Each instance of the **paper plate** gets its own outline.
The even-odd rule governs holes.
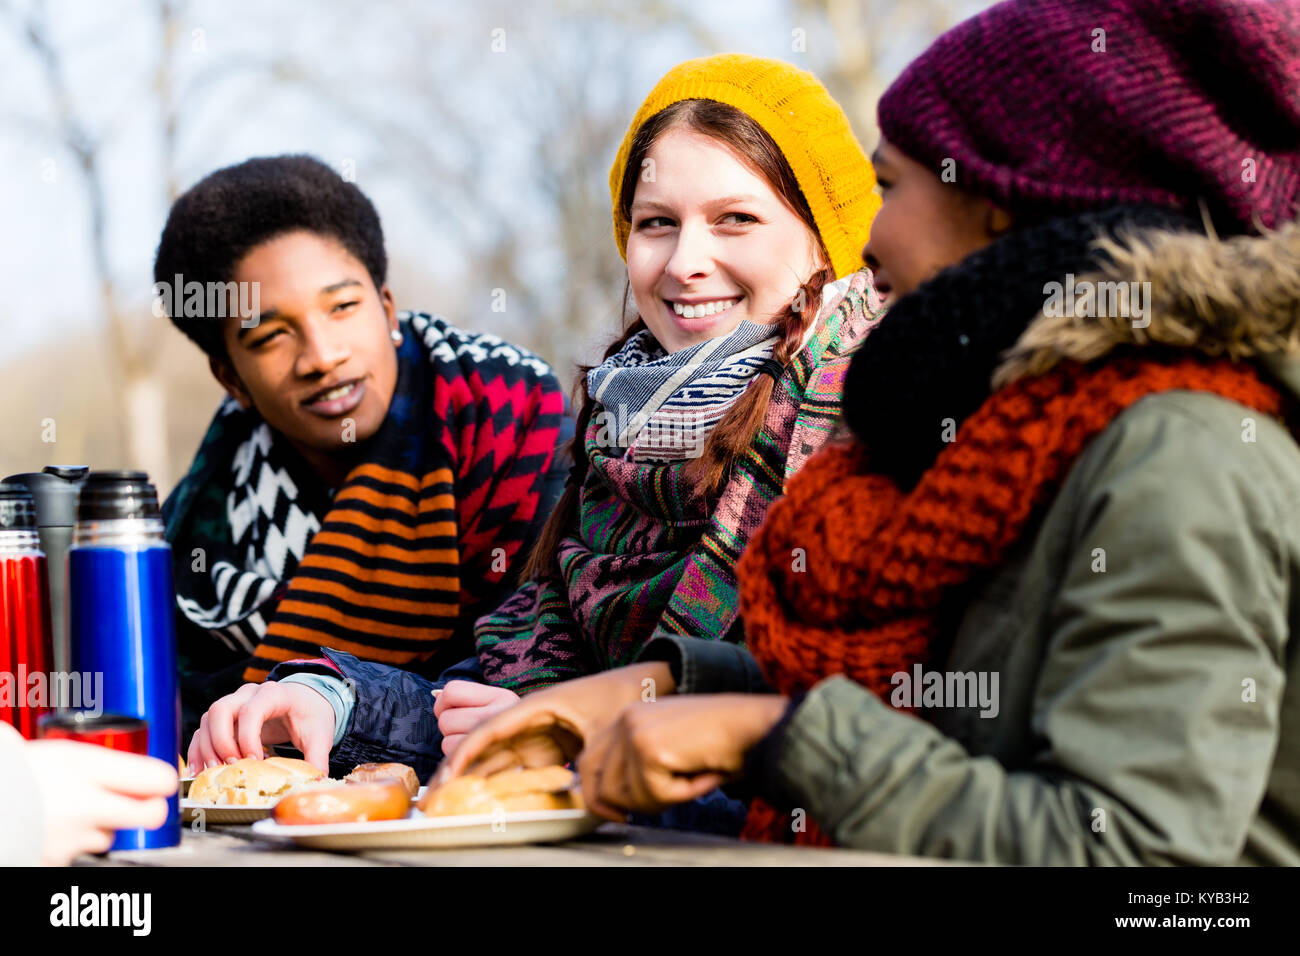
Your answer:
[[[253,823],[252,832],[262,838],[279,841],[288,840],[305,847],[328,850],[353,851],[373,849],[422,849],[557,842],[582,836],[602,825],[603,819],[583,809],[568,809],[454,816],[426,817],[415,809],[410,817],[400,820],[320,825],[283,825],[270,818]]]
[[[221,825],[247,824],[264,819],[270,815],[275,803],[255,806],[241,806],[198,802],[183,798],[180,802],[183,823],[191,823],[198,819],[202,820],[204,824]]]
[[[233,825],[248,824],[268,818],[271,814],[277,800],[264,805],[249,806],[203,803],[190,800],[182,796],[180,803],[183,822],[190,823],[199,817],[199,810],[203,815],[204,824],[225,825]],[[424,794],[427,788],[421,787],[416,796],[411,798],[413,807]],[[187,787],[182,793],[189,792]]]

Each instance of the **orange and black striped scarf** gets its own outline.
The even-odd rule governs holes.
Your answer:
[[[218,412],[193,467],[164,508],[175,564],[183,671],[238,670],[241,679],[261,682],[279,661],[318,657],[323,646],[398,666],[445,665],[472,654],[472,621],[508,589],[514,567],[557,498],[566,473],[556,447],[567,437],[563,392],[543,361],[492,336],[462,332],[436,317],[418,314],[404,318],[397,387],[384,423],[362,451],[362,458],[333,497],[286,441],[255,414],[227,401]]]

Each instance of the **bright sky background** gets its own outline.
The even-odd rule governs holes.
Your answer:
[[[181,117],[177,159],[182,190],[211,169],[252,156],[306,150],[335,165],[355,160],[357,180],[381,211],[391,259],[417,262],[436,283],[456,283],[456,235],[432,220],[427,206],[411,201],[409,180],[378,162],[368,133],[323,102],[243,66],[291,53],[361,102],[418,132],[435,135],[388,78],[395,63],[421,64],[473,122],[500,125],[503,147],[480,169],[480,176],[499,178],[502,195],[509,195],[517,164],[533,161],[510,147],[511,85],[529,83],[516,50],[544,42],[577,71],[612,60],[628,70],[635,89],[645,90],[674,62],[709,51],[670,23],[648,35],[626,35],[602,58],[581,47],[582,3],[418,2],[195,0],[184,5],[176,77],[178,88],[209,76]],[[38,129],[54,115],[54,106],[32,52],[17,38],[14,19],[0,14],[0,62],[5,64],[0,99],[0,221],[4,226],[0,281],[7,294],[0,315],[0,364],[59,335],[76,335],[100,319],[83,182],[68,151]],[[121,289],[147,307],[153,254],[167,207],[158,164],[157,101],[149,89],[161,42],[153,0],[55,0],[47,14],[66,69],[73,106],[97,132],[107,130],[105,161],[112,265]],[[725,49],[800,61],[789,49],[794,3],[781,0],[690,0],[689,8]],[[925,41],[911,37],[896,51],[891,77]],[[518,226],[525,236],[548,229],[521,204]],[[506,30],[506,53],[492,53],[490,30],[495,23]],[[594,73],[588,91],[594,97],[610,84]],[[21,12],[32,0],[7,0]],[[440,309],[438,302],[398,303]],[[498,82],[476,84],[485,75]]]

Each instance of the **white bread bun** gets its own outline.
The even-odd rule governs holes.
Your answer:
[[[493,795],[501,798],[532,793],[556,793],[571,788],[575,782],[575,774],[563,766],[547,766],[545,767],[512,769],[500,772],[487,777],[485,782],[488,789]]]
[[[497,811],[512,812],[539,810],[579,809],[583,807],[581,795],[574,787],[574,774],[562,766],[509,770],[487,777],[468,775],[454,778],[436,789],[427,791],[418,808],[427,816],[446,816],[472,814],[489,814]]]
[[[292,758],[274,757],[266,759],[244,758],[230,764],[207,768],[196,777],[190,786],[188,798],[194,802],[234,806],[263,806],[271,804],[296,787],[326,779],[326,775],[306,761]]]
[[[404,785],[413,799],[419,792],[419,781],[412,767],[397,763],[365,763],[357,766],[343,779],[346,784],[356,784],[396,780]]]

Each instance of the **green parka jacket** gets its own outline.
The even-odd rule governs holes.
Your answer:
[[[787,807],[802,807],[840,846],[972,861],[1030,864],[1300,864],[1300,448],[1284,424],[1217,396],[1181,391],[1146,397],[1117,417],[1080,455],[1056,498],[1010,560],[956,610],[952,644],[926,669],[983,678],[987,701],[927,708],[920,720],[841,676],[811,689],[763,749],[760,790]],[[1116,263],[1102,279],[1151,282],[1150,324],[1038,316],[999,371],[994,384],[1041,372],[1063,358],[1093,360],[1122,345],[1175,346],[1259,362],[1292,397],[1300,395],[1300,225],[1266,237],[1225,240],[1152,233],[1112,248]]]

